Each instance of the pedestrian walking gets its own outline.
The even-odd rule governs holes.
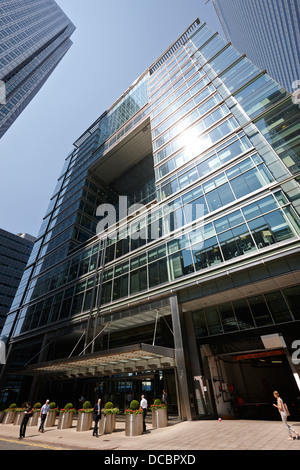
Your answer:
[[[98,436],[98,423],[101,418],[101,399],[98,399],[97,403],[94,406],[93,415],[94,425],[93,432],[93,436],[99,437]]]
[[[294,440],[300,438],[299,434],[293,427],[288,424],[287,419],[289,415],[289,412],[287,406],[283,401],[278,391],[274,391],[273,394],[274,396],[277,400],[277,404],[273,404],[279,411],[280,412],[281,418],[284,424],[287,428],[289,434],[289,438]],[[295,435],[294,437],[292,434],[293,432]]]
[[[40,416],[40,423],[38,431],[43,433],[44,431],[44,427],[45,421],[46,419],[50,409],[49,404],[49,400],[46,400],[45,404],[42,406]]]
[[[146,419],[147,413],[148,403],[144,395],[142,395],[141,398],[140,407],[142,408],[143,412],[143,432],[147,431],[146,430]]]
[[[31,405],[29,402],[26,404],[26,408],[24,414],[24,415],[20,428],[20,432],[19,439],[21,439],[25,438],[26,428],[29,418],[32,416],[33,412],[33,410]]]

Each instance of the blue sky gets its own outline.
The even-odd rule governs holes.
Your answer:
[[[0,141],[0,228],[13,233],[24,232],[36,236],[47,208],[65,159],[72,147],[73,143],[154,61],[198,17],[213,29],[224,35],[212,4],[202,0],[55,0],[75,24],[76,30],[72,37],[73,45],[40,91]]]

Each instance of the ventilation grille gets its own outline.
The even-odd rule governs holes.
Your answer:
[[[200,19],[196,19],[182,35],[178,38],[176,42],[174,42],[170,48],[160,56],[158,60],[149,68],[150,75],[154,73],[175,51],[189,40],[191,33],[193,33],[197,28],[200,23]]]

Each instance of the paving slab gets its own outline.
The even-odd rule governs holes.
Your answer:
[[[59,429],[55,426],[46,428],[44,433],[39,433],[37,427],[27,427],[26,436],[24,441],[53,447],[58,446],[68,450],[76,450],[129,451],[136,450],[151,451],[187,451],[191,453],[199,451],[211,451],[272,450],[282,450],[295,451],[300,450],[300,440],[289,440],[287,431],[281,421],[229,420],[217,421],[219,420],[175,421],[170,420],[168,427],[157,429],[152,428],[151,424],[147,424],[147,431],[139,436],[131,437],[125,436],[125,422],[121,420],[116,422],[116,430],[110,434],[104,434],[98,437],[92,436],[92,430],[80,432],[76,430],[76,425],[68,429]],[[19,426],[11,424],[0,424],[0,439],[17,440],[19,435]],[[300,431],[300,422],[294,422],[294,427]]]

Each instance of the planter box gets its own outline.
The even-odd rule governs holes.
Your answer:
[[[14,422],[15,416],[15,412],[11,411],[7,412],[5,412],[5,415],[3,419],[2,424],[10,424]]]
[[[157,410],[152,410],[152,427],[155,428],[159,428],[166,427],[168,424],[167,414],[167,410],[165,409],[155,409]]]
[[[38,419],[40,416],[40,411],[38,412],[34,412],[32,416],[29,420],[28,422],[28,426],[38,426]]]
[[[77,424],[76,431],[86,431],[91,430],[93,421],[93,413],[78,413]]]
[[[51,427],[55,425],[56,417],[56,411],[50,412],[52,411],[50,411],[45,421],[45,427]]]
[[[127,414],[125,417],[125,436],[134,436],[141,435],[143,432],[143,415],[141,414]]]
[[[60,414],[58,422],[58,429],[64,429],[71,428],[73,423],[73,413],[71,412],[63,413],[65,412],[61,413]]]
[[[15,425],[21,425],[24,415],[24,412],[15,412],[15,417],[13,423]]]
[[[101,421],[103,424],[104,434],[108,434],[112,433],[115,429],[116,423],[116,415],[114,414],[102,414]],[[102,425],[101,428],[102,430]]]

